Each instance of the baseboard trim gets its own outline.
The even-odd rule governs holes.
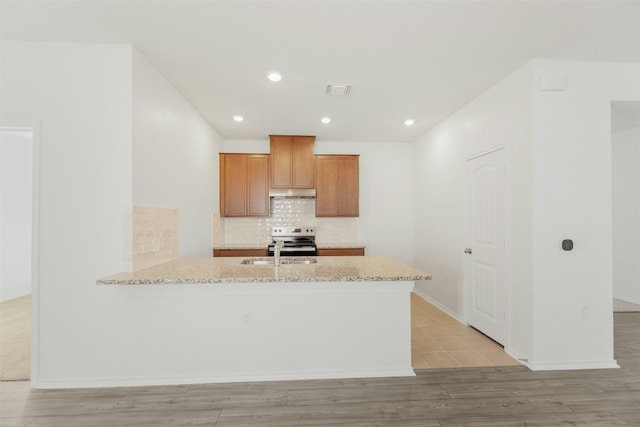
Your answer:
[[[438,302],[432,299],[422,292],[416,288],[414,288],[413,292],[420,297],[431,304],[435,306],[462,324],[468,326],[464,319],[458,315],[454,313],[444,306]]]
[[[532,362],[528,364],[529,368],[534,371],[568,370],[606,369],[616,369],[620,367],[615,360],[594,360],[596,361],[572,362]]]
[[[523,365],[531,369],[530,366],[529,362],[527,357],[521,354],[509,347],[505,346],[504,349],[505,353]]]
[[[640,299],[636,299],[632,298],[618,296],[614,295],[613,298],[621,301],[631,303],[640,305]]]
[[[92,388],[127,387],[178,385],[253,382],[300,380],[337,379],[391,377],[406,377],[415,376],[413,369],[390,369],[388,370],[371,370],[340,372],[292,373],[276,373],[264,375],[259,374],[251,375],[223,375],[172,377],[126,378],[92,378],[68,380],[64,379],[56,380],[42,380],[35,384],[30,384],[33,389],[59,389]]]

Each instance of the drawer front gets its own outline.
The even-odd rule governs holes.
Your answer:
[[[318,255],[321,256],[364,256],[365,252],[365,248],[340,248],[338,249],[318,249]]]

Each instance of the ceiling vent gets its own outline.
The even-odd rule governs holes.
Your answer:
[[[326,88],[326,94],[332,96],[346,96],[350,94],[351,90],[351,85],[337,84],[328,84]]]

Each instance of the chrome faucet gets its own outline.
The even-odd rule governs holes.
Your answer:
[[[276,242],[275,241],[274,250],[274,265],[279,267],[280,263],[280,252],[284,245],[284,241],[280,240]]]

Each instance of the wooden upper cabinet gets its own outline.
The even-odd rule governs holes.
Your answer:
[[[316,156],[316,216],[337,216],[338,209],[337,206],[337,194],[338,190],[337,177],[337,160],[332,156]]]
[[[317,155],[316,160],[316,217],[359,217],[359,155]]]
[[[269,155],[247,155],[247,216],[269,216],[270,212],[269,187]]]
[[[315,137],[312,136],[292,137],[292,156],[293,160],[292,169],[292,180],[293,188],[307,188],[311,189],[315,188],[315,160],[314,151]]]
[[[270,135],[270,142],[271,164],[271,188],[279,188],[283,189],[296,188],[305,188],[310,189],[315,188],[315,163],[314,150],[315,136],[307,136]]]
[[[247,178],[246,174],[247,168],[247,156],[242,154],[220,154],[220,208],[221,216],[246,216],[246,194]]]
[[[269,155],[263,154],[238,154],[220,153],[220,208],[221,216],[228,217],[257,216],[269,216],[270,208],[268,189],[269,189]]]

